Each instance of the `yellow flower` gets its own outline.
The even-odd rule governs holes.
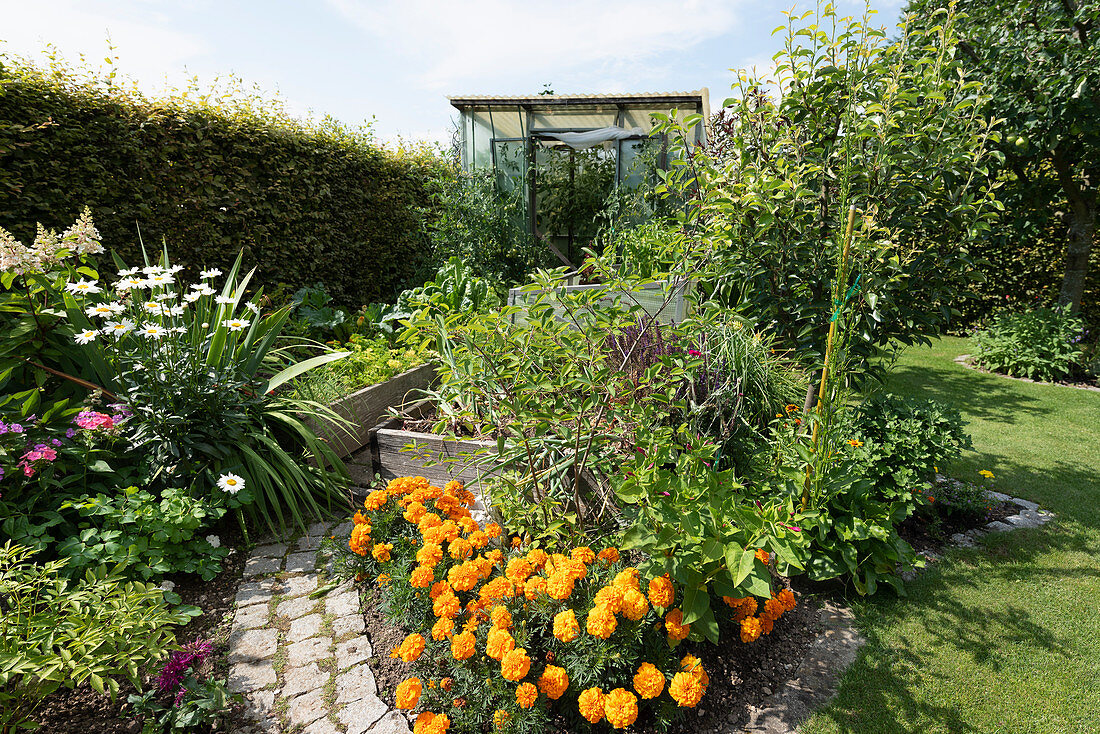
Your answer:
[[[454,620],[450,618],[445,617],[437,620],[432,627],[431,635],[434,640],[441,641],[449,637],[453,634],[454,626]]]
[[[664,689],[666,681],[664,674],[651,663],[645,662],[639,668],[633,679],[634,688],[642,698],[647,699],[655,698],[661,694]]]
[[[530,669],[531,661],[524,648],[516,648],[506,653],[501,662],[501,671],[504,678],[511,681],[517,681],[521,680],[526,676]]]
[[[633,567],[629,567],[620,572],[613,581],[614,585],[620,588],[625,592],[629,588],[640,589],[639,578],[638,580],[639,573],[637,569]]]
[[[763,623],[758,617],[750,617],[740,621],[741,626],[740,635],[742,642],[747,644],[752,642],[759,638],[763,631]]]
[[[608,608],[612,613],[621,613],[624,594],[624,589],[613,585],[609,585],[600,589],[594,600],[594,606],[602,606]]]
[[[977,472],[982,476],[988,479],[991,479],[995,478],[993,473],[988,470],[982,470]]]
[[[434,567],[442,560],[443,554],[442,546],[438,544],[426,542],[417,552],[416,557],[418,564],[428,567]]]
[[[558,600],[565,600],[572,594],[574,586],[574,578],[561,573],[553,573],[547,581],[546,592],[552,598]]]
[[[422,685],[420,679],[414,677],[403,681],[397,686],[396,695],[396,707],[402,709],[411,709],[416,707],[422,692]]]
[[[566,669],[552,665],[548,665],[538,680],[538,688],[552,700],[556,700],[568,689],[569,679]]]
[[[497,729],[503,729],[507,724],[511,717],[509,713],[501,708],[495,711],[493,718],[494,727]]]
[[[607,694],[604,704],[604,713],[610,725],[614,728],[623,729],[634,723],[638,715],[637,696],[622,688],[617,688]]]
[[[377,510],[386,504],[388,497],[387,491],[381,490],[375,490],[368,495],[364,502],[364,508],[368,510]]]
[[[863,444],[863,442],[858,440],[859,439],[852,439],[847,442],[850,446],[857,447],[861,447]]]
[[[529,682],[525,682],[518,686],[515,694],[517,702],[522,708],[527,709],[532,707],[537,700],[538,696],[538,690],[535,685]]]
[[[589,565],[595,561],[596,557],[595,553],[588,546],[582,546],[573,549],[570,554],[573,559]]]
[[[610,547],[600,551],[597,555],[598,559],[609,564],[618,562],[620,559],[620,554],[617,548]]]
[[[578,699],[578,707],[581,714],[586,720],[593,724],[597,723],[603,719],[605,711],[605,703],[606,695],[597,687],[593,687],[585,690],[580,695]]]
[[[427,566],[418,566],[412,573],[410,579],[410,585],[416,588],[429,588],[432,584],[434,580],[434,572],[432,568]]]

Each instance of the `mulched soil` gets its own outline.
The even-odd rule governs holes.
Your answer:
[[[776,623],[772,633],[749,645],[740,643],[738,630],[731,622],[721,625],[722,643],[718,646],[702,643],[687,643],[680,648],[683,654],[692,653],[703,659],[711,684],[700,704],[669,729],[667,734],[702,734],[706,732],[728,732],[745,723],[754,711],[789,679],[818,633],[818,604],[812,596],[800,595],[799,605]],[[400,644],[407,632],[391,622],[379,606],[380,595],[373,589],[368,595],[364,607],[364,616],[374,655],[370,661],[382,700],[392,707],[397,685],[411,674],[412,665],[389,657],[388,652]],[[643,734],[654,731],[651,723],[641,719],[626,731],[633,734]],[[559,720],[556,731],[569,732],[569,724]]]
[[[224,523],[217,531],[224,546],[235,548],[224,560],[222,572],[209,583],[194,575],[177,574],[166,578],[176,584],[174,591],[181,596],[182,603],[200,607],[202,614],[192,619],[186,626],[177,629],[177,641],[182,644],[200,638],[211,639],[215,645],[215,653],[202,672],[224,680],[228,675],[228,639],[231,626],[234,601],[247,557],[235,518]],[[136,734],[142,731],[142,719],[133,715],[126,700],[129,695],[138,692],[127,682],[120,680],[120,692],[113,702],[108,696],[100,695],[85,685],[73,690],[61,689],[43,702],[35,717],[43,725],[37,730],[43,734]],[[212,731],[232,732],[241,730],[247,722],[238,712]],[[159,670],[147,671],[145,682],[147,686]]]

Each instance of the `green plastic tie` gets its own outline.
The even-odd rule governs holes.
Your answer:
[[[843,299],[839,301],[834,301],[834,303],[837,307],[829,320],[831,322],[837,321],[844,306],[859,289],[859,284],[861,277],[860,273],[853,284],[849,289]]]

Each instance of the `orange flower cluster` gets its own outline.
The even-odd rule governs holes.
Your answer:
[[[535,685],[529,682],[525,682],[518,686],[516,692],[516,698],[517,702],[522,708],[527,709],[533,707],[538,697],[538,690]]]
[[[424,712],[418,715],[415,721],[413,730],[414,734],[444,734],[448,731],[451,722],[449,718],[446,714],[434,714],[430,712]]]
[[[756,600],[752,600],[751,612],[747,615],[740,617],[740,636],[743,643],[751,643],[763,635],[772,633],[774,622],[786,612],[794,609],[797,603],[793,593],[788,589],[783,589],[765,601],[764,610],[758,617],[750,616],[757,608]],[[743,606],[738,612],[741,613],[745,610]],[[737,621],[738,616],[734,615]]]
[[[679,609],[672,609],[665,617],[665,625],[669,638],[671,642],[679,642],[686,638],[690,632],[690,624],[683,624],[683,612]]]
[[[646,662],[640,666],[633,679],[634,688],[642,698],[647,699],[655,698],[663,692],[666,682],[665,676],[660,670],[650,663]]]
[[[396,695],[396,704],[397,708],[408,710],[414,708],[418,702],[422,692],[422,684],[420,679],[415,677],[403,681],[397,686]]]
[[[606,695],[604,706],[604,715],[611,726],[617,729],[624,729],[634,723],[638,715],[637,696],[622,688],[616,688]]]
[[[555,700],[561,697],[568,687],[569,681],[569,677],[565,669],[554,665],[548,665],[538,680],[538,687],[550,700]]]
[[[709,685],[709,679],[699,660],[695,656],[688,654],[681,660],[681,671],[675,674],[669,687],[669,695],[682,707],[695,707],[701,699]]]
[[[398,647],[391,652],[391,658],[399,658],[405,662],[412,662],[418,659],[425,649],[425,639],[419,634],[414,633],[407,636]]]

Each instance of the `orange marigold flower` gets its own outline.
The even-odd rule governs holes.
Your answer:
[[[527,654],[525,649],[518,647],[506,653],[501,662],[501,671],[504,678],[511,681],[517,681],[521,680],[526,676],[530,669],[531,661]]]
[[[391,551],[393,547],[393,544],[376,543],[373,547],[372,551],[372,555],[378,562],[388,562],[391,558]]]
[[[534,601],[540,593],[546,593],[547,580],[544,577],[536,576],[529,579],[525,586],[524,595],[528,601]]]
[[[602,561],[609,563],[617,563],[620,559],[620,554],[617,548],[611,547],[600,551],[597,555],[597,558]]]
[[[433,612],[437,618],[453,618],[458,615],[461,610],[461,605],[460,601],[453,591],[448,590],[439,595],[439,597],[433,602]]]
[[[652,579],[649,583],[648,588],[650,601],[654,606],[662,608],[668,608],[672,606],[675,600],[675,590],[669,575],[667,574],[660,577]]]
[[[766,614],[763,614],[758,617],[760,621],[763,635],[770,635],[774,627],[774,619],[770,616]]]
[[[594,606],[605,606],[616,614],[622,612],[622,604],[625,590],[620,587],[612,585],[608,585],[600,589],[597,593],[594,600]]]
[[[512,558],[507,565],[506,575],[512,582],[521,582],[526,580],[534,571],[534,569],[530,562],[523,558]]]
[[[429,588],[432,584],[434,580],[434,573],[433,568],[426,566],[418,566],[412,573],[410,579],[410,585],[416,588]]]
[[[511,548],[518,548],[522,545],[523,541],[521,537],[517,535],[517,536],[512,537],[511,542]]]
[[[529,682],[519,684],[515,693],[517,702],[522,708],[527,709],[531,708],[537,700],[538,696],[538,690],[535,685]]]
[[[414,677],[405,680],[398,684],[396,691],[396,707],[402,709],[411,709],[416,707],[422,692],[422,684],[419,678]]]
[[[623,615],[633,621],[638,621],[643,618],[649,609],[649,603],[646,597],[640,590],[631,588],[624,594],[621,607]]]
[[[413,729],[414,734],[426,734],[428,728],[436,716],[434,713],[428,712],[422,712],[416,718]]]
[[[391,658],[399,658],[406,662],[412,662],[418,659],[423,652],[425,647],[425,640],[420,634],[414,633],[407,636],[398,647],[391,652]]]
[[[615,729],[624,729],[634,723],[638,715],[637,697],[632,693],[622,688],[616,688],[606,695],[604,706],[604,713],[609,724]]]
[[[442,617],[434,623],[431,631],[431,635],[434,640],[441,641],[448,638],[453,634],[454,626],[454,619],[447,617]]]
[[[488,537],[494,539],[498,537],[502,534],[503,530],[501,526],[495,522],[491,523],[485,527],[485,532]]]
[[[457,520],[459,526],[467,535],[471,534],[480,529],[480,527],[476,520],[469,516],[465,516]]]
[[[353,524],[356,525],[365,524],[369,524],[370,520],[360,512],[357,510],[353,517]]]
[[[472,656],[476,650],[476,639],[473,632],[465,631],[452,637],[451,644],[452,656],[457,660],[465,660]]]
[[[560,573],[555,573],[547,580],[546,587],[547,594],[552,598],[558,600],[565,600],[572,594],[574,586],[574,578]]]
[[[448,553],[453,559],[458,560],[468,559],[472,555],[473,549],[472,544],[466,539],[460,538],[456,538],[449,543],[448,549]]]
[[[767,552],[762,549],[758,549],[755,554],[756,558],[766,565],[770,563],[770,556]]]
[[[776,598],[786,611],[791,611],[798,605],[794,593],[788,589],[782,589],[776,596]]]
[[[427,512],[420,519],[417,524],[418,529],[422,534],[435,527],[441,526],[443,521],[439,515],[435,513]]]
[[[454,494],[462,490],[464,486],[460,481],[452,479],[446,483],[444,487],[444,491],[448,493]]]
[[[471,533],[468,539],[474,549],[480,550],[486,546],[488,542],[488,537],[482,530],[478,530],[472,533]]]
[[[416,558],[419,565],[430,567],[434,567],[442,560],[443,554],[443,550],[441,545],[434,543],[426,543],[417,551]]]
[[[549,557],[545,551],[541,549],[531,549],[526,555],[526,559],[537,569],[544,567]]]
[[[486,558],[490,560],[494,565],[500,565],[503,561],[503,552],[499,549],[494,549],[485,554]]]
[[[445,734],[448,730],[451,723],[449,717],[445,714],[442,713],[435,716],[425,729],[425,734]]]
[[[419,523],[423,516],[427,513],[427,509],[420,502],[413,502],[408,505],[403,513],[403,517],[410,523],[415,524]]]
[[[513,625],[512,615],[506,607],[502,605],[495,605],[492,610],[490,617],[494,626],[505,629],[511,629]]]
[[[569,683],[569,677],[565,669],[554,665],[547,665],[538,681],[538,687],[549,699],[554,700],[558,699],[567,690]]]
[[[681,610],[677,608],[670,611],[665,617],[665,626],[670,639],[676,641],[680,641],[686,638],[690,632],[690,624],[683,624],[683,614]]]
[[[502,661],[505,655],[509,652],[516,648],[514,639],[508,630],[494,626],[489,631],[486,649],[486,654],[495,660]]]
[[[691,654],[687,654],[681,661],[681,670],[693,675],[699,680],[702,685],[704,694],[709,682],[709,677],[705,671],[700,660],[695,656]]]
[[[482,587],[481,595],[484,599],[495,601],[514,596],[514,590],[512,585],[506,578],[497,576]]]
[[[784,606],[776,598],[771,598],[765,601],[765,609],[764,616],[770,617],[773,621],[777,620],[781,617],[785,610]]]
[[[669,689],[670,696],[682,707],[695,707],[699,702],[703,694],[703,686],[700,678],[690,672],[678,672],[673,677]]]
[[[578,707],[581,714],[586,720],[593,724],[597,723],[603,719],[605,708],[605,694],[597,687],[592,687],[582,692],[578,698]]]
[[[384,506],[388,500],[388,493],[383,490],[374,490],[366,498],[364,502],[364,508],[370,511],[377,510]]]
[[[621,588],[625,591],[628,588],[640,589],[639,577],[639,573],[637,569],[633,567],[628,567],[619,573],[615,578],[613,584]]]
[[[448,572],[448,581],[455,590],[460,591],[468,591],[474,588],[477,584],[480,576],[478,565],[467,561],[452,567]]]
[[[453,679],[450,677],[445,677],[440,680],[440,688],[446,692],[450,692],[453,686]]]
[[[655,698],[663,692],[666,682],[664,674],[651,663],[645,662],[639,668],[633,679],[633,687],[643,699],[650,699]]]
[[[740,637],[742,642],[746,644],[753,642],[760,637],[763,631],[763,626],[759,618],[755,617],[750,617],[740,621]]]
[[[446,591],[451,590],[450,584],[445,580],[441,580],[432,584],[430,591],[430,599],[434,602],[440,595]]]
[[[582,546],[573,549],[570,554],[574,560],[590,565],[595,561],[596,556],[592,549],[586,546]]]
[[[355,553],[359,555],[366,556],[369,552],[371,540],[370,535],[371,526],[369,524],[361,523],[354,525],[349,541],[349,548]]]
[[[586,630],[591,635],[603,639],[609,638],[614,632],[617,627],[617,620],[613,612],[607,606],[596,606],[588,615],[586,623]]]
[[[555,614],[553,626],[553,635],[562,642],[567,643],[576,639],[579,634],[579,625],[576,618],[575,613],[571,608]]]

